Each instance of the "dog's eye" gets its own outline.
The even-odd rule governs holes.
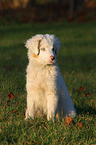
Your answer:
[[[40,49],[44,51],[45,51],[45,48]]]
[[[55,49],[54,50],[54,46],[52,49],[53,53]]]

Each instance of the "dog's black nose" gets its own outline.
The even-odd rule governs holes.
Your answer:
[[[56,58],[52,55],[50,56],[51,60],[54,60]]]

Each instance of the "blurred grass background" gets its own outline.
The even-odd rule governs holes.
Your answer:
[[[76,23],[45,23],[40,24],[40,23],[15,24],[11,24],[6,26],[0,25],[0,86],[0,126],[1,126],[0,130],[1,136],[0,134],[1,141],[0,139],[1,144],[53,144],[51,145],[58,144],[92,144],[96,144],[96,82],[96,36],[95,21],[93,22],[76,24]],[[26,107],[26,92],[25,88],[26,80],[25,76],[26,74],[26,67],[28,63],[27,55],[27,51],[24,45],[27,39],[36,34],[42,34],[40,33],[46,34],[44,33],[55,34],[60,39],[61,43],[61,48],[57,57],[57,61],[60,68],[61,73],[64,78],[70,94],[74,105],[78,114],[76,118],[74,119],[74,123],[66,127],[65,119],[60,120],[62,121],[57,120],[56,122],[47,121],[45,117],[39,117],[27,122],[24,119]],[[8,97],[9,92],[13,93],[15,97],[13,99]]]

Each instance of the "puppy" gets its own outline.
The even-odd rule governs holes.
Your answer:
[[[28,55],[29,63],[27,67],[26,83],[27,95],[27,102],[26,119],[32,117],[30,118],[34,118],[34,116],[38,111],[39,109],[39,112],[47,115],[47,119],[50,120],[50,119],[54,120],[54,118],[56,115],[58,111],[60,115],[61,116],[65,117],[67,115],[71,117],[75,117],[76,116],[76,112],[71,100],[70,96],[67,89],[64,81],[61,75],[58,67],[56,63],[56,55],[57,55],[60,48],[60,43],[58,39],[53,35],[46,34],[44,35],[38,34],[40,35],[33,36],[31,39],[27,40],[26,44],[25,45],[27,49],[28,47]]]

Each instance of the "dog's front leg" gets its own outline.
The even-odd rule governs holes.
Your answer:
[[[32,99],[32,98],[27,96],[27,108],[25,116],[26,114],[26,118],[24,119],[30,118],[30,116],[33,120],[35,111],[34,104],[35,103]]]
[[[52,119],[54,122],[54,119],[56,112],[57,107],[58,97],[53,93],[50,92],[46,94],[47,98],[47,118],[48,120]]]

